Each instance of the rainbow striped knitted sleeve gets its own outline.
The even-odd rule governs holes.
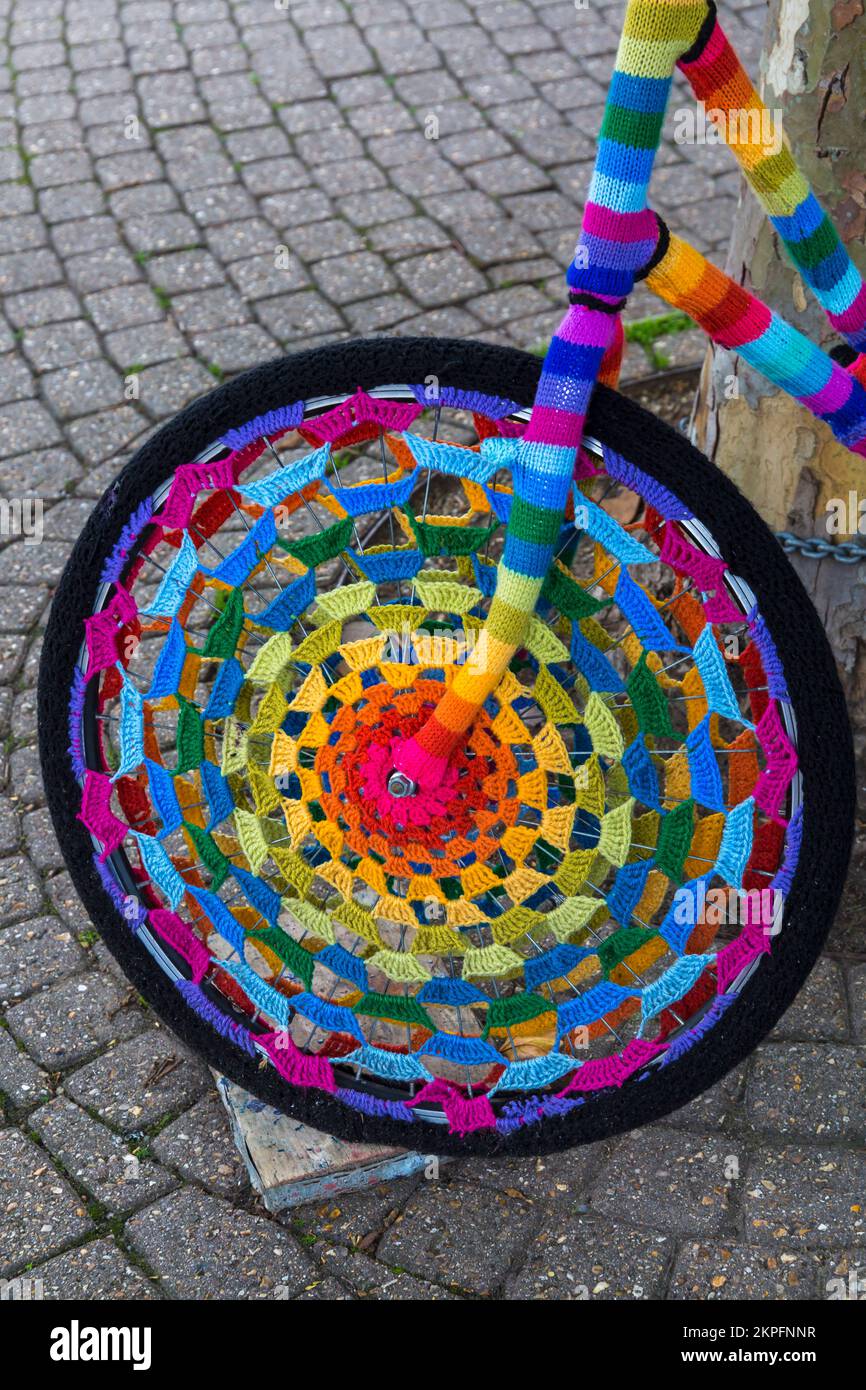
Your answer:
[[[826,311],[831,324],[859,352],[866,351],[866,285],[798,166],[788,145],[781,144],[769,112],[755,90],[710,6],[708,23],[696,54],[682,57],[678,65],[705,106],[708,118],[738,132],[730,147],[799,270]]]
[[[578,245],[567,276],[572,306],[552,339],[545,359],[535,403],[514,470],[514,500],[494,596],[481,641],[424,727],[403,747],[398,768],[422,787],[438,786],[453,753],[521,644],[555,554],[590,396],[606,353],[616,345],[619,309],[657,243],[656,219],[647,207],[647,189],[675,64],[694,43],[707,14],[704,0],[631,0],[628,11],[600,136],[595,170]]]

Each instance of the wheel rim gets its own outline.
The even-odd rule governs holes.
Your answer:
[[[434,437],[445,419],[464,438],[474,404],[476,424],[504,455],[525,418],[514,402],[450,393],[409,421],[408,415],[426,401],[423,387],[383,387],[370,393],[311,400],[231,435],[198,457],[218,470],[227,456],[250,458],[239,477],[254,493],[236,495],[224,518],[206,534],[226,489],[202,489],[185,539],[206,537],[197,552],[217,548],[203,590],[186,615],[186,646],[200,641],[212,674],[191,684],[183,658],[176,691],[139,701],[158,643],[167,673],[171,665],[158,632],[144,633],[126,660],[122,643],[134,636],[121,612],[114,624],[124,675],[94,671],[93,642],[82,651],[73,705],[72,746],[79,748],[81,784],[104,789],[114,772],[107,733],[116,709],[128,732],[120,773],[96,812],[84,807],[100,855],[135,819],[134,848],[124,839],[102,859],[102,873],[145,946],[201,1013],[221,1010],[212,1023],[246,1050],[264,1054],[293,1083],[333,1090],[350,1105],[400,1117],[447,1122],[454,1129],[510,1124],[584,1102],[609,1085],[641,1077],[673,1056],[729,1005],[771,944],[792,872],[799,823],[799,775],[792,770],[772,808],[774,818],[755,810],[745,881],[775,885],[771,920],[742,924],[744,930],[726,940],[725,922],[708,937],[706,922],[677,937],[681,950],[659,954],[659,928],[669,916],[685,870],[685,883],[705,877],[718,858],[697,853],[714,842],[701,824],[749,798],[734,801],[730,768],[744,777],[749,732],[742,721],[727,717],[722,727],[732,736],[739,721],[741,744],[717,750],[723,807],[699,804],[695,832],[649,917],[645,888],[634,897],[645,865],[655,881],[660,846],[651,846],[653,805],[641,800],[622,815],[647,767],[623,777],[625,697],[582,687],[568,646],[586,654],[584,641],[577,648],[573,628],[617,634],[627,610],[614,602],[591,610],[566,582],[555,597],[581,615],[570,620],[549,613],[548,625],[538,624],[521,670],[512,672],[496,708],[485,712],[443,805],[419,807],[413,797],[388,797],[391,741],[412,731],[423,712],[433,704],[483,611],[503,527],[484,537],[485,506],[488,521],[504,511],[509,488],[506,464],[461,490],[464,528],[476,530],[473,551],[432,554],[431,480],[452,477],[424,469],[406,454],[408,426]],[[659,822],[687,802],[674,794],[694,781],[710,796],[707,744],[698,735],[684,755],[678,735],[697,726],[698,707],[710,709],[685,681],[699,671],[692,646],[688,657],[660,647],[652,620],[632,593],[631,616],[639,612],[659,657],[625,658],[633,644],[616,637],[611,664],[624,676],[643,666],[667,666],[662,683],[650,676],[671,707],[681,692],[672,736],[647,734],[659,772]],[[751,722],[766,724],[766,746],[756,737],[753,785],[765,801],[781,755],[795,757],[796,730],[782,677],[774,672],[772,645],[754,613],[746,650],[751,659],[724,667],[726,674],[744,671],[751,687]],[[246,642],[231,655],[208,633],[226,632],[236,594],[248,618],[242,630],[273,631],[248,621],[267,612],[281,590],[303,583],[312,570],[322,568],[315,594],[287,629],[297,674],[280,693],[295,710],[284,710],[272,688],[285,680],[285,667],[276,680],[257,680]],[[226,581],[233,562],[222,541],[232,535],[243,544],[254,529],[264,536],[267,513],[249,500],[255,496],[255,478],[282,468],[297,425],[306,430],[307,444],[293,467],[310,468],[309,459],[332,436],[302,499],[289,490],[287,515],[290,548],[269,546],[266,559],[232,589]],[[117,601],[115,580],[140,587],[139,609],[155,587],[171,588],[164,573],[152,575],[166,537],[155,544],[152,518],[171,496],[169,487],[134,519],[107,567],[94,615],[102,622]],[[346,487],[366,477],[371,503],[384,498],[420,508],[420,529],[392,506],[381,514],[373,536],[360,523],[372,514],[364,510],[326,547],[319,540],[323,515],[356,506]],[[225,749],[240,730],[241,761],[220,758],[235,808],[210,835],[196,820],[195,799],[211,817],[215,795],[224,791],[211,775],[210,789],[191,757]],[[207,718],[202,680],[213,695],[219,671],[238,659],[245,678],[233,697],[251,698],[246,722],[228,713]],[[717,566],[725,602],[717,595],[716,610],[728,618],[709,625],[719,639],[754,609],[754,596],[743,582]],[[720,554],[707,528],[679,511],[662,524],[707,561]],[[577,588],[610,598],[615,552],[587,572],[583,541],[569,570],[582,579]],[[164,775],[179,754],[183,770],[172,781],[187,827],[159,836],[167,821],[152,814],[156,803],[170,806]],[[608,455],[609,497],[627,497],[640,476]],[[606,984],[612,1003],[577,1037],[587,995]],[[686,641],[684,593],[665,609],[672,636]],[[383,579],[377,556],[400,555],[400,578]],[[570,904],[597,896],[596,912],[578,924]],[[616,545],[625,537],[659,550],[642,528],[612,533]],[[663,721],[657,695],[643,696],[645,722]],[[180,838],[175,878],[157,854]],[[425,627],[432,619],[452,626],[437,648]],[[130,709],[154,724],[136,743]],[[606,487],[584,467],[588,502]],[[413,545],[425,555],[411,579],[404,568]],[[302,714],[317,727],[311,743],[290,716]],[[261,889],[267,868],[278,889],[279,907]],[[606,915],[612,891],[628,926]],[[384,438],[388,483],[374,472]],[[669,1002],[658,1013],[644,1016],[647,997]],[[719,665],[703,650],[701,666],[706,680]],[[645,497],[664,502],[659,488],[642,478]],[[443,925],[419,914],[418,903],[445,916]],[[290,525],[302,516],[308,524],[296,543]],[[364,426],[375,427],[372,441],[352,442]],[[671,996],[673,956],[682,993]],[[345,467],[333,472],[334,451],[346,454]],[[227,882],[245,905],[233,911]],[[383,632],[401,648],[383,653]],[[646,939],[622,939],[623,930],[643,931]],[[760,679],[754,657],[771,672],[769,681]],[[575,772],[584,769],[585,785],[574,788]],[[374,662],[362,644],[379,643]],[[412,858],[420,842],[429,861]],[[717,683],[715,703],[730,698]],[[400,855],[413,872],[398,874]],[[724,989],[719,988],[719,961],[724,961]],[[257,458],[258,439],[271,440]]]

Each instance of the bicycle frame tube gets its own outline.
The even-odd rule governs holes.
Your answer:
[[[708,119],[719,126],[751,186],[785,244],[794,263],[826,311],[830,323],[859,352],[866,350],[866,286],[826,213],[822,209],[766,107],[756,91],[720,25],[714,3],[710,0],[708,21],[697,50],[680,59],[678,64],[698,99],[704,103]]]
[[[615,379],[621,336],[620,314],[637,277],[648,270],[650,287],[694,316],[712,336],[732,347],[829,423],[848,447],[866,454],[866,393],[858,380],[680,241],[660,239],[660,223],[648,205],[648,189],[675,69],[679,65],[697,91],[718,98],[729,119],[735,97],[757,112],[762,106],[719,27],[714,5],[706,0],[629,0],[602,124],[594,170],[577,247],[567,273],[571,307],[553,337],[545,358],[532,414],[513,466],[513,499],[493,601],[478,644],[427,722],[397,755],[397,767],[421,788],[436,787],[485,699],[494,690],[524,638],[558,546],[590,396],[598,378]],[[865,339],[866,295],[858,275],[786,147],[778,157],[761,146],[736,148],[747,174],[829,314],[856,347]]]
[[[545,358],[533,410],[513,468],[513,500],[491,608],[478,644],[427,722],[397,755],[397,768],[423,789],[439,785],[453,751],[462,741],[482,704],[499,682],[524,637],[555,554],[582,435],[589,400],[606,354],[616,348],[619,312],[638,272],[655,250],[658,224],[647,206],[647,190],[676,63],[694,43],[706,18],[706,0],[630,0],[603,122],[594,173],[578,245],[567,275],[572,305],[552,339]]]
[[[761,301],[731,279],[688,244],[671,235],[667,249],[647,277],[647,285],[666,302],[690,315],[715,342],[738,353],[745,361],[827,423],[841,443],[857,454],[866,455],[866,389],[851,371],[846,370]]]

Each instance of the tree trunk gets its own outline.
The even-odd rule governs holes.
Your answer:
[[[706,355],[692,426],[695,442],[735,481],[774,530],[866,545],[866,534],[858,534],[858,509],[848,507],[849,497],[866,498],[863,462],[834,441],[829,429],[726,350],[715,348]],[[862,0],[770,0],[760,75],[752,74],[769,109],[783,111],[784,129],[806,174],[860,270],[866,269],[866,80],[866,19]],[[854,725],[861,809],[866,813],[866,560],[853,564],[794,556],[790,557],[820,613],[835,653]],[[745,182],[725,269],[826,349],[838,341]],[[834,529],[840,508],[830,506],[835,499],[844,502],[848,525]],[[736,48],[736,24],[727,29]]]

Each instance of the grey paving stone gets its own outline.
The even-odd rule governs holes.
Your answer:
[[[353,331],[359,335],[376,333],[384,329],[405,321],[407,315],[411,314],[414,306],[407,296],[397,293],[373,297],[345,307],[345,315]]]
[[[129,1212],[152,1202],[177,1186],[177,1179],[158,1164],[127,1147],[122,1140],[65,1097],[59,1096],[30,1116],[29,1125],[76,1186],[84,1189],[113,1215]]]
[[[309,286],[309,276],[302,265],[286,246],[273,242],[268,254],[261,254],[246,260],[235,261],[228,268],[228,275],[245,301],[254,301]]]
[[[114,458],[132,441],[142,434],[148,423],[130,406],[118,406],[115,410],[71,421],[65,431],[71,445],[89,467]],[[83,495],[94,497],[100,496],[107,483],[94,489],[86,479],[80,486]],[[119,471],[119,464],[113,471]]]
[[[151,289],[142,284],[131,286],[123,286],[86,296],[84,301],[86,310],[98,329],[105,333],[128,328],[133,325],[154,321],[162,317],[163,311]]]
[[[122,45],[118,42],[110,40],[75,44],[69,49],[68,58],[74,70],[85,71],[90,68],[99,68],[123,63],[125,57]]]
[[[0,406],[18,400],[25,399],[35,394],[35,383],[26,362],[18,351],[0,355]]]
[[[190,74],[184,72],[141,77],[138,89],[146,122],[153,128],[191,124],[205,119],[205,110],[197,94]]]
[[[866,1041],[866,964],[859,964],[849,967],[847,973],[847,979],[852,1015],[854,1034],[859,1040]]]
[[[7,255],[0,256],[0,291],[5,295],[11,295],[23,291],[40,288],[58,283],[62,278],[60,263],[52,251],[46,248],[37,250],[24,250]]]
[[[354,193],[384,187],[386,183],[386,175],[371,159],[362,160],[343,160],[318,166],[311,170],[312,177],[333,199],[342,200]],[[394,170],[393,181],[397,182],[397,172]]]
[[[375,1254],[383,1263],[395,1265],[428,1280],[484,1294],[501,1287],[513,1263],[527,1247],[537,1223],[534,1207],[525,1201],[467,1184],[424,1183],[380,1241]]]
[[[467,189],[445,192],[439,195],[422,195],[419,200],[426,213],[449,227],[454,227],[457,232],[457,240],[461,238],[463,229],[469,224],[482,220],[492,224],[503,217],[502,209],[496,201],[477,189]]]
[[[473,218],[460,225],[459,240],[464,250],[479,264],[486,265],[506,259],[536,258],[542,249],[539,239],[525,228],[516,223],[499,219]],[[574,238],[572,236],[569,251],[573,253]]]
[[[0,415],[0,457],[7,457],[57,442],[60,438],[60,432],[54,420],[38,402],[29,400],[7,404]]]
[[[23,830],[26,849],[32,863],[41,871],[49,870],[56,871],[63,867],[63,861],[47,808],[42,807],[25,813],[23,817]]]
[[[19,854],[0,860],[0,919],[7,925],[36,916],[43,907],[42,885],[31,865]]]
[[[330,85],[331,94],[340,107],[360,107],[380,102],[391,97],[391,88],[382,74],[369,74],[369,75],[335,79]],[[398,79],[395,86],[402,98],[404,94],[400,85],[409,79]],[[448,80],[442,74],[438,74],[442,80]],[[330,103],[319,103],[323,108]]]
[[[407,163],[393,167],[390,171],[390,181],[399,189],[413,198],[437,197],[443,193],[458,191],[468,186],[461,172],[437,153],[431,145],[426,153],[421,154]]]
[[[439,227],[429,218],[416,216],[389,222],[372,228],[368,234],[369,241],[374,250],[384,253],[389,260],[393,260],[441,249],[451,244],[451,239],[446,231]],[[336,224],[343,227],[347,224]]]
[[[117,138],[118,149],[112,148],[100,158],[95,159],[94,168],[97,179],[106,193],[129,187],[138,187],[149,182],[159,181],[162,175],[162,168],[155,154],[146,150],[131,150],[120,143],[123,139],[122,135]],[[94,155],[115,144],[104,137],[100,140],[90,140]]]
[[[375,65],[372,55],[358,32],[350,25],[337,25],[321,30],[313,30],[307,36],[306,41],[316,68],[323,78],[342,78],[370,71]]]
[[[92,68],[87,72],[75,72],[75,89],[82,101],[89,100],[93,97],[111,95],[111,93],[130,93],[126,111],[133,100],[132,93],[133,84],[131,72],[126,72],[125,68]]]
[[[511,155],[501,159],[492,159],[480,164],[470,166],[466,171],[467,177],[480,188],[494,196],[525,193],[549,187],[551,179],[537,165],[519,155]]]
[[[91,326],[83,318],[32,328],[24,333],[22,339],[22,350],[38,371],[49,371],[98,356],[101,350],[98,340]]]
[[[439,151],[460,168],[511,154],[511,147],[508,141],[498,132],[488,127],[484,127],[454,135],[442,140],[439,145]]]
[[[7,183],[3,185],[3,203],[1,217],[12,217],[20,214],[33,212],[36,202],[34,191],[28,184],[20,183]],[[2,102],[0,102],[0,109],[2,109]]]
[[[157,1158],[184,1178],[189,1179],[228,1199],[245,1195],[251,1190],[247,1168],[241,1159],[233,1139],[226,1110],[216,1093],[209,1093],[159,1133],[149,1146]]]
[[[362,251],[365,245],[364,240],[350,224],[340,219],[327,219],[291,228],[290,243],[292,251],[306,261],[317,261],[325,257],[329,257]]]
[[[125,233],[132,247],[138,252],[156,254],[196,245],[200,236],[196,223],[185,214],[177,211],[165,211],[129,218],[125,224]]]
[[[0,616],[0,632],[28,632],[45,609],[48,596],[48,588],[33,586],[6,589]],[[24,490],[29,496],[34,491],[28,484]],[[18,703],[16,700],[16,718],[19,712]],[[4,835],[4,847],[0,853],[6,852]]]
[[[61,368],[42,377],[41,388],[45,398],[55,415],[62,419],[73,419],[121,403],[123,399],[123,385],[116,371],[107,363],[98,359]]]
[[[419,1186],[420,1178],[414,1177],[378,1184],[368,1190],[343,1193],[281,1213],[278,1219],[307,1237],[318,1237],[364,1251],[373,1247]]]
[[[276,355],[279,347],[272,337],[259,325],[250,325],[223,328],[213,332],[195,334],[193,341],[194,350],[200,359],[215,366],[225,373],[233,373],[245,370]]]
[[[464,300],[487,289],[484,278],[465,257],[454,251],[446,250],[399,262],[395,268],[395,273],[412,298],[423,307],[428,308]]]
[[[14,539],[0,554],[0,584],[40,585],[57,581],[67,560],[71,546],[71,538],[66,542],[46,541],[32,543],[24,529],[25,539]],[[21,785],[14,788],[23,795],[25,790]],[[15,767],[13,752],[13,772]],[[15,750],[18,754],[24,750]]]
[[[863,1139],[866,1134],[866,1049],[837,1044],[771,1043],[759,1048],[746,1088],[746,1111],[753,1124],[760,1129],[812,1137],[825,1141],[838,1138]]]
[[[837,1248],[866,1245],[866,1204],[862,1200],[866,1179],[866,1156],[862,1151],[835,1147],[806,1147],[783,1143],[759,1149],[748,1167],[742,1186],[745,1239],[752,1242],[796,1247]]]
[[[58,153],[54,153],[36,156],[30,162],[28,171],[30,180],[37,189],[44,189],[82,182],[90,178],[92,173],[89,157],[83,150]]]
[[[743,1300],[756,1301],[796,1301],[813,1299],[822,1295],[826,1281],[825,1256],[817,1252],[794,1249],[768,1250],[738,1243],[686,1241],[681,1247],[672,1273],[669,1295],[672,1299],[703,1301]]]
[[[202,289],[223,283],[225,273],[207,250],[191,248],[170,254],[154,257],[146,262],[146,271],[149,279],[158,289],[170,295]]]
[[[218,145],[213,151],[200,153],[185,149],[181,157],[167,160],[167,176],[176,187],[189,193],[204,191],[213,186],[231,184],[236,177],[232,164],[223,152]]]
[[[146,219],[152,215],[178,211],[179,199],[174,189],[168,182],[154,181],[143,185],[115,190],[109,194],[108,199],[111,216],[123,224],[129,219]]]
[[[5,1219],[0,1226],[0,1275],[5,1277],[21,1270],[33,1262],[51,1255],[85,1235],[93,1227],[83,1204],[71,1187],[56,1171],[44,1153],[15,1129],[0,1131],[0,1195]]]
[[[40,192],[38,198],[39,209],[45,220],[51,224],[103,214],[105,204],[105,196],[101,185],[93,180],[89,182],[65,183],[60,186],[44,188]]]
[[[21,839],[21,829],[20,818],[17,805],[11,801],[3,800],[0,804],[0,854],[6,855],[11,854],[19,848]]]
[[[211,47],[193,52],[190,56],[191,68],[195,75],[204,77],[221,75],[225,73],[241,71],[247,67],[248,55],[240,43],[233,43],[217,47]]]
[[[550,314],[551,310],[550,300],[531,284],[503,289],[469,301],[466,307],[484,322],[495,326],[516,319],[540,313]]]
[[[132,1037],[144,1029],[148,1022],[132,987],[120,988],[113,979],[93,972],[86,972],[42,989],[8,1010],[7,1021],[13,1035],[21,1041],[37,1062],[52,1071],[66,1068],[83,1060],[104,1045]]]
[[[19,72],[26,72],[30,68],[51,68],[58,67],[65,59],[66,53],[62,42],[55,43],[19,43],[15,49],[15,69]]]
[[[225,224],[208,228],[204,234],[208,245],[215,256],[224,263],[248,258],[255,255],[272,255],[278,240],[274,227],[262,218],[250,218],[240,222]]]
[[[195,1058],[168,1032],[160,1029],[152,1029],[124,1042],[73,1073],[65,1082],[65,1091],[80,1104],[123,1133],[137,1133],[166,1115],[175,1113],[192,1103],[207,1089],[210,1079],[205,1067]]]
[[[36,740],[37,718],[37,702],[35,689],[25,688],[18,692],[12,718],[12,735],[18,742],[35,744]],[[41,603],[43,598],[42,594],[37,588],[36,593],[37,600]],[[17,848],[17,844],[9,848]],[[49,510],[48,516],[52,515]]]
[[[33,1063],[24,1051],[19,1050],[9,1031],[3,1027],[0,1031],[0,1090],[18,1107],[30,1107],[47,1099],[50,1092],[49,1077]]]
[[[4,1007],[64,977],[72,975],[81,970],[85,963],[85,956],[69,928],[56,917],[44,916],[3,928],[0,932],[0,1002]]]
[[[163,320],[108,334],[105,339],[106,351],[118,367],[123,370],[134,364],[149,365],[182,356],[187,350],[183,336],[169,321]]]
[[[68,1251],[35,1267],[33,1277],[41,1281],[42,1297],[46,1300],[120,1301],[149,1301],[159,1297],[158,1289],[109,1238],[102,1238]]]
[[[381,102],[349,109],[346,114],[348,122],[356,133],[363,137],[388,136],[398,132],[417,129],[414,115],[397,101],[387,100]]]
[[[47,231],[39,217],[32,213],[26,213],[20,217],[5,217],[0,223],[0,252],[5,256],[11,252],[21,252],[21,250],[34,250],[45,243],[47,239]]]
[[[355,1295],[349,1292],[345,1286],[335,1279],[314,1277],[305,1286],[302,1292],[294,1295],[294,1301],[354,1301]]]
[[[239,184],[230,183],[214,187],[208,187],[184,193],[184,203],[191,215],[199,226],[217,225],[229,221],[245,219],[256,215],[258,208],[248,191]]]
[[[244,324],[250,319],[250,310],[241,297],[227,286],[196,291],[172,298],[172,313],[183,332],[194,333]]]
[[[555,127],[549,126],[514,135],[515,140],[525,155],[537,165],[552,166],[563,165],[562,169],[551,168],[549,181],[555,181],[567,196],[573,197],[577,206],[582,203],[589,185],[592,161],[595,151],[595,129],[589,120],[584,128],[573,123]],[[517,187],[502,192],[519,192]]]
[[[671,1235],[616,1225],[609,1226],[579,1215],[563,1222],[558,1219],[546,1222],[530,1243],[525,1264],[506,1284],[505,1298],[516,1301],[543,1300],[603,1301],[622,1300],[656,1300],[663,1297],[666,1276],[674,1251],[674,1239]]]
[[[456,1296],[442,1287],[390,1268],[357,1251],[353,1251],[343,1246],[316,1246],[315,1255],[325,1273],[327,1284],[334,1285],[337,1279],[350,1286],[362,1298],[377,1301],[454,1301]]]
[[[340,211],[354,226],[363,229],[412,215],[414,210],[412,204],[406,196],[392,189],[376,189],[344,197],[340,203]]]
[[[645,1225],[658,1230],[712,1234],[731,1226],[731,1182],[726,1176],[726,1161],[731,1151],[730,1142],[715,1134],[698,1135],[654,1129],[646,1129],[627,1135],[615,1149],[611,1158],[591,1189],[590,1209],[614,1219]],[[738,1158],[741,1172],[745,1163]]]
[[[215,383],[213,377],[198,363],[185,359],[180,359],[176,362],[162,363],[145,369],[139,374],[141,406],[152,416],[159,419],[175,414],[191,401],[213,388]]]
[[[164,1291],[174,1297],[198,1300],[215,1298],[252,1300],[273,1299],[283,1289],[286,1297],[303,1290],[314,1274],[313,1266],[291,1235],[272,1222],[235,1208],[218,1198],[187,1187],[133,1216],[125,1225],[126,1238],[155,1272]]]
[[[343,325],[339,313],[319,295],[311,290],[261,301],[256,306],[257,315],[277,340],[286,345],[314,334],[328,333],[339,330]]]
[[[557,192],[537,192],[504,197],[502,202],[508,213],[532,231],[544,231],[559,227],[574,227],[576,233],[579,225],[574,206],[571,201]]]
[[[43,95],[25,95],[19,100],[18,115],[22,125],[39,124],[47,121],[72,119],[76,112],[75,97],[70,93],[46,93],[43,85]]]
[[[313,275],[326,297],[342,304],[368,298],[396,288],[396,281],[382,258],[370,252],[357,252],[320,261],[313,269]]]
[[[534,1202],[552,1203],[570,1209],[583,1200],[591,1184],[603,1169],[609,1146],[601,1144],[583,1145],[562,1153],[540,1156],[484,1158],[474,1157],[458,1160],[451,1172],[462,1181],[476,1183],[486,1187],[519,1194]]]

